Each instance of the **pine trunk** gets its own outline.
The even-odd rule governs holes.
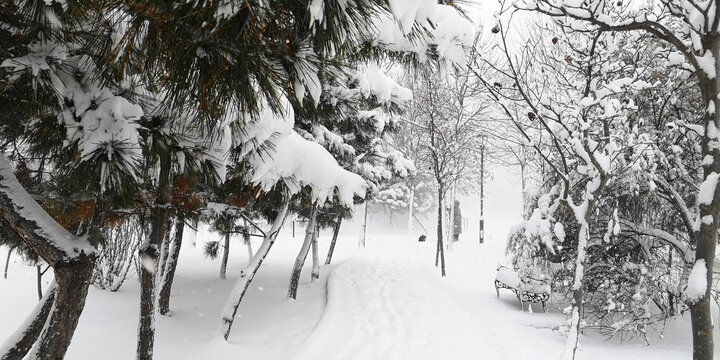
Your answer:
[[[160,315],[167,315],[170,310],[170,297],[175,274],[178,262],[181,247],[185,224],[185,220],[183,216],[179,215],[176,220],[176,228],[171,251],[169,255],[167,266],[159,296],[158,304]]]
[[[155,206],[151,209],[152,219],[152,226],[149,241],[139,248],[139,255],[142,264],[140,278],[141,287],[140,314],[138,333],[137,360],[149,360],[153,358],[155,328],[156,283],[161,247],[166,234],[169,217],[169,210],[166,206],[171,202],[172,188],[170,177],[170,159],[166,156],[161,156],[160,173],[158,187],[158,194]]]
[[[21,360],[25,357],[39,337],[53,305],[57,287],[54,281],[47,290],[44,297],[38,304],[26,323],[11,336],[6,341],[0,348],[0,360]]]
[[[317,226],[314,228],[317,229],[313,232],[312,245],[311,243],[312,253],[312,261],[311,282],[313,282],[317,279],[319,279],[320,273],[320,265],[318,249],[318,232],[319,230]]]
[[[313,205],[306,230],[306,234],[300,250],[296,258],[294,266],[292,270],[288,292],[288,298],[296,299],[301,272],[310,248],[312,242],[315,235],[315,225],[318,205],[316,201]]]
[[[10,247],[7,254],[6,261],[4,269],[4,278],[7,279],[8,273],[9,262],[11,257],[11,255],[15,247]]]
[[[249,286],[262,263],[272,247],[279,232],[285,220],[290,199],[287,194],[283,204],[277,215],[269,232],[266,233],[262,244],[253,257],[241,272],[237,282],[223,310],[220,325],[217,333],[222,334],[224,339],[228,340],[238,308]]]
[[[54,303],[49,314],[49,318],[45,323],[41,337],[34,352],[30,355],[30,359],[56,360],[64,358],[70,343],[84,306],[96,258],[83,256],[71,261],[56,263],[54,270],[57,287]]]
[[[252,245],[250,233],[249,232],[250,230],[248,226],[248,221],[244,219],[244,224],[246,233],[243,234],[243,240],[247,248],[248,254],[248,261],[252,260],[253,254]]]
[[[341,217],[338,217],[333,229],[333,233],[331,241],[327,255],[325,263],[325,265],[329,265],[331,262],[335,247],[340,228],[341,227],[342,219]]]
[[[39,301],[42,301],[43,297],[42,288],[42,268],[40,264],[38,258],[37,262],[38,261],[35,266],[36,270],[36,286],[38,298]]]
[[[223,257],[221,263],[220,271],[219,275],[220,279],[226,279],[226,274],[227,266],[229,255],[230,237],[230,233],[226,233],[224,238]]]
[[[361,237],[359,243],[359,248],[365,248],[366,244],[367,229],[368,207],[368,198],[367,193],[365,199],[364,217],[362,230]]]

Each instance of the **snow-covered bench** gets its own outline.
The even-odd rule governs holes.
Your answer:
[[[550,299],[550,287],[547,281],[535,279],[528,277],[521,279],[515,271],[502,265],[498,270],[494,284],[498,298],[500,288],[508,289],[515,293],[520,303],[522,310],[525,302],[537,303],[541,303],[544,311],[546,302]]]

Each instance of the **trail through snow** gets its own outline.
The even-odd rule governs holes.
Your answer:
[[[431,246],[418,247],[405,242],[391,247],[391,251],[376,251],[366,250],[338,265],[329,276],[327,287],[327,302],[325,311],[317,326],[298,352],[297,360],[312,359],[345,360],[380,359],[463,359],[478,358],[478,348],[482,349],[483,358],[494,359],[506,359],[507,351],[504,346],[508,341],[500,338],[498,333],[503,327],[497,320],[489,316],[481,321],[467,315],[472,312],[448,291],[443,291],[446,286],[435,269],[426,265],[432,261],[432,255],[427,249]]]

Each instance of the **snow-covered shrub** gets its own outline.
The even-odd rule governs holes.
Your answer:
[[[530,235],[526,232],[527,222],[523,221],[510,229],[507,240],[506,253],[510,263],[521,279],[531,279],[543,281],[552,279],[555,268],[552,263],[552,256],[549,256],[555,252],[547,248],[545,244],[538,239],[537,236]]]

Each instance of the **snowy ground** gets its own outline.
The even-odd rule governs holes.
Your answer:
[[[303,274],[298,301],[285,300],[285,294],[292,261],[301,243],[301,236],[293,238],[287,228],[263,266],[241,308],[229,344],[218,340],[214,334],[222,307],[247,256],[246,250],[234,241],[228,280],[218,280],[219,262],[205,259],[201,252],[202,242],[213,235],[201,232],[194,248],[190,237],[184,242],[172,299],[173,316],[159,318],[156,345],[156,359],[236,358],[256,359],[557,359],[565,337],[555,329],[564,320],[554,303],[548,313],[520,311],[518,302],[510,292],[503,292],[498,300],[492,282],[496,265],[502,258],[503,237],[494,234],[483,246],[469,236],[448,252],[448,278],[441,278],[434,265],[434,243],[421,243],[405,235],[371,234],[365,250],[357,251],[357,232],[350,226],[340,239],[333,266],[323,267],[320,281],[309,283],[309,267]],[[92,288],[74,340],[67,355],[67,359],[130,359],[134,357],[138,310],[138,282],[131,278],[117,294]],[[684,318],[669,324],[662,339],[654,339],[650,344],[609,342],[597,335],[589,334],[583,337],[580,359],[688,359],[691,355],[689,324]],[[0,339],[6,338],[26,316],[37,301],[34,285],[34,268],[24,265],[16,256],[11,263],[8,279],[0,282]],[[327,248],[328,232],[321,235],[321,255]]]

